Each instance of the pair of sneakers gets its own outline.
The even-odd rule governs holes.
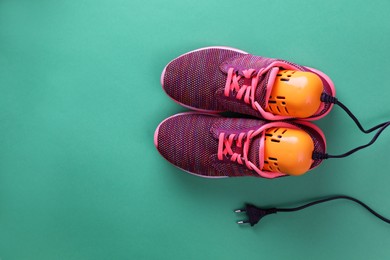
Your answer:
[[[161,155],[172,164],[187,172],[203,177],[213,178],[247,176],[274,178],[289,175],[301,175],[316,167],[329,156],[326,152],[326,140],[321,130],[310,121],[318,120],[328,114],[334,104],[338,104],[333,83],[327,75],[320,71],[284,60],[256,56],[237,49],[226,47],[208,47],[186,53],[169,62],[162,72],[161,83],[166,93],[176,102],[195,111],[173,115],[161,122],[155,131],[154,143]],[[221,116],[222,112],[234,112],[245,116],[240,118]],[[388,126],[382,123],[373,130],[383,128]],[[361,124],[353,117],[361,130]]]

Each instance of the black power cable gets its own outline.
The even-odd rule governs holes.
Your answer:
[[[251,204],[246,204],[245,208],[236,210],[233,212],[240,213],[246,213],[247,217],[247,220],[236,221],[239,224],[249,224],[252,226],[256,225],[263,217],[270,214],[274,214],[278,212],[292,212],[299,211],[312,206],[323,203],[339,199],[344,199],[352,201],[361,205],[362,206],[375,216],[386,223],[390,224],[390,219],[387,218],[381,215],[372,209],[367,205],[361,201],[352,197],[343,195],[339,195],[317,200],[297,207],[291,208],[265,208],[257,207]]]
[[[348,156],[352,154],[373,144],[386,128],[390,125],[390,121],[384,122],[373,127],[367,130],[364,129],[359,121],[353,113],[342,103],[335,97],[329,95],[325,93],[324,92],[321,96],[321,101],[327,103],[332,103],[337,105],[341,107],[352,119],[363,133],[370,133],[376,130],[378,131],[376,133],[369,143],[362,145],[351,150],[345,153],[338,155],[332,155],[325,153],[313,153],[312,159],[315,160],[319,160],[331,158],[343,158]]]

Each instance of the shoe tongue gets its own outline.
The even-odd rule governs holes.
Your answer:
[[[266,101],[271,92],[273,86],[277,75],[279,71],[279,67],[273,67],[266,72],[261,76],[256,89],[255,94],[255,102],[256,100],[263,109],[266,105]]]
[[[261,139],[262,135],[261,134],[256,136],[251,140],[251,141],[248,153],[248,157],[249,161],[253,163],[256,167],[260,168],[260,146]]]

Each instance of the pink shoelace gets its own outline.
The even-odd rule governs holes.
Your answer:
[[[260,170],[253,163],[248,160],[248,153],[251,139],[258,134],[257,131],[251,130],[248,133],[232,134],[225,136],[225,133],[219,133],[219,139],[218,150],[217,155],[219,160],[223,160],[224,157],[230,156],[230,160],[233,162],[236,162],[242,165],[245,164],[250,170],[254,170],[260,174]],[[240,148],[242,147],[242,154],[234,152],[232,147],[235,141],[237,147]]]
[[[236,74],[233,67],[228,70],[228,74],[224,90],[224,95],[229,96],[231,91],[235,91],[237,99],[243,99],[245,103],[252,105],[253,109],[257,110],[257,111],[261,110],[259,103],[255,99],[255,93],[259,80],[259,79],[263,72],[261,69],[257,74],[254,69],[243,70],[243,74],[244,76]],[[245,79],[243,86],[239,86],[239,80],[243,78]],[[251,81],[250,85],[245,84],[245,80],[246,81],[250,79]]]
[[[248,158],[248,154],[250,146],[251,139],[258,135],[263,133],[265,129],[260,128],[256,130],[251,130],[247,132],[243,132],[239,134],[231,134],[227,135],[223,132],[219,134],[218,139],[218,149],[217,156],[219,160],[223,160],[224,157],[228,158],[233,162],[237,162],[238,164],[245,165],[248,169],[253,170],[261,176],[267,178],[273,178],[278,177],[286,175],[282,173],[267,172],[260,169],[261,165],[257,166],[251,162]],[[235,143],[237,148],[242,148],[242,154],[240,153],[234,152],[232,148]],[[260,161],[262,160],[260,157]]]

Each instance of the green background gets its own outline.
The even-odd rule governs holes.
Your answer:
[[[389,118],[390,30],[390,1],[233,1],[229,0],[213,1],[70,0],[64,1],[34,0],[0,0],[0,259],[280,259],[389,259],[390,227],[356,205],[343,201],[318,206],[295,214],[281,213],[265,218],[254,228],[239,226],[234,222],[241,218],[231,211],[247,202],[265,206],[286,206],[332,194],[345,194],[358,197],[384,215],[390,216],[389,133],[385,132],[375,145],[346,159],[327,161],[307,175],[273,180],[246,178],[214,180],[198,178],[176,169],[160,157],[153,144],[153,134],[158,123],[168,116],[186,110],[173,102],[164,94],[159,81],[161,70],[170,60],[183,53],[201,47],[216,45],[232,46],[257,55],[281,58],[323,70],[335,83],[338,97],[353,110],[367,127]],[[361,134],[350,119],[336,107],[329,115],[318,123],[326,134],[330,154],[340,153],[368,141],[371,136]]]

